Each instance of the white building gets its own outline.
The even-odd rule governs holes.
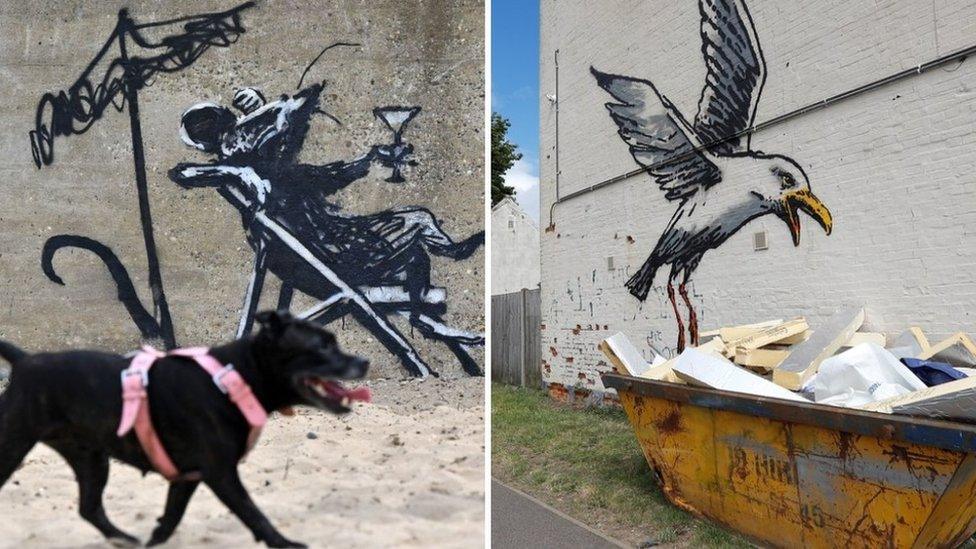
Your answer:
[[[910,326],[921,326],[934,342],[960,330],[976,331],[976,59],[959,56],[920,73],[914,68],[976,44],[976,2],[951,0],[921,6],[917,1],[740,0],[736,2],[607,0],[597,10],[586,0],[542,0],[540,58],[541,281],[543,373],[546,382],[601,391],[600,372],[610,370],[596,344],[602,339],[621,330],[647,355],[651,346],[673,353],[678,337],[675,308],[687,331],[690,314],[679,287],[688,272],[687,296],[702,329],[804,315],[813,328],[841,306],[864,305],[865,329],[895,335]],[[794,111],[904,71],[905,76],[801,114]],[[659,264],[644,301],[638,284],[627,284],[655,252]],[[703,28],[702,16],[715,4],[739,6],[746,14],[721,14]],[[795,114],[753,133],[749,144],[735,132],[789,114]],[[674,307],[668,294],[669,274],[677,266]],[[685,154],[679,166],[656,163],[664,156]],[[801,192],[808,186],[825,207],[821,208]],[[803,208],[813,212],[833,229],[829,234]],[[762,202],[771,214],[749,210]],[[795,219],[790,213],[799,201],[805,201]],[[710,36],[703,54],[702,30]],[[756,151],[782,156],[761,159]],[[668,232],[674,219],[683,230]],[[546,96],[558,97],[558,109]]]
[[[538,226],[519,206],[515,201],[507,197],[492,208],[491,223],[491,248],[492,252],[491,279],[491,295],[517,292],[523,289],[534,289],[539,287],[540,273],[540,234]]]

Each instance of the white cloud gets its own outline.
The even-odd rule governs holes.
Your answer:
[[[538,223],[540,218],[539,211],[540,206],[538,170],[534,162],[523,158],[515,163],[505,176],[505,184],[512,187],[516,190],[516,200],[523,210]]]

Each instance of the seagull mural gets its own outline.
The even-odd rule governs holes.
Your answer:
[[[636,162],[650,174],[667,200],[677,202],[677,209],[646,261],[625,285],[640,302],[646,299],[659,267],[670,265],[666,289],[678,323],[678,352],[685,348],[685,328],[676,301],[674,283],[678,281],[678,291],[688,310],[688,333],[692,346],[699,343],[697,316],[686,286],[706,251],[717,248],[751,220],[771,214],[781,218],[789,229],[795,246],[800,245],[800,211],[805,212],[830,235],[833,220],[827,207],[812,193],[806,173],[796,161],[784,155],[763,153],[750,147],[751,132],[766,74],[765,63],[751,16],[744,3],[738,0],[699,0],[701,48],[707,71],[695,118],[690,124],[672,103],[650,81],[591,70],[598,84],[617,101],[604,104]]]

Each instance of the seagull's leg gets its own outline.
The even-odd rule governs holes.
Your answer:
[[[698,330],[697,315],[687,293],[686,285],[688,281],[689,275],[686,269],[682,282],[679,286],[679,292],[683,299],[689,311],[689,333],[692,346],[697,347],[699,344],[699,335]]]
[[[673,280],[676,274],[673,270],[670,276],[669,276],[667,288],[668,296],[673,308],[676,318],[678,329],[678,339],[677,350],[679,353],[683,351],[685,347],[685,340],[684,327],[675,298],[675,292],[673,284]]]

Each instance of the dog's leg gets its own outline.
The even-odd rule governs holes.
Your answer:
[[[153,532],[147,546],[154,546],[163,543],[168,540],[175,530],[182,518],[189,502],[199,484],[198,480],[197,481],[178,482],[170,484],[163,516],[158,519],[158,525]]]
[[[253,319],[259,302],[267,267],[266,263],[267,255],[265,240],[258,240],[255,247],[255,258],[254,269],[246,292],[242,310],[242,315],[239,324],[236,337],[240,338],[245,336],[250,333],[253,325]]]
[[[50,445],[65,458],[75,473],[79,488],[79,513],[83,518],[94,526],[108,539],[120,541],[135,545],[139,545],[139,540],[116,527],[107,517],[103,506],[102,497],[109,473],[109,463],[108,456],[103,453],[61,444]]]
[[[212,475],[205,475],[205,482],[218,498],[223,503],[251,530],[257,541],[263,541],[267,546],[275,548],[307,548],[305,544],[289,540],[279,533],[251,499],[245,488],[241,482],[236,468],[224,469]]]
[[[25,415],[16,411],[10,400],[9,394],[2,394],[0,398],[0,489],[2,487],[37,442],[31,431],[31,426]]]

